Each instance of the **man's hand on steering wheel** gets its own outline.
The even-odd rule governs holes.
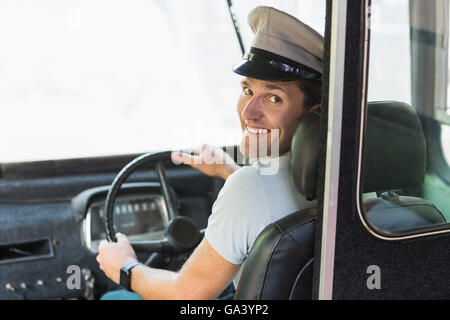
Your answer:
[[[99,264],[101,270],[105,273],[107,277],[114,281],[115,283],[119,284],[120,280],[120,269],[126,264],[133,261],[137,261],[137,257],[135,252],[126,236],[120,233],[115,234],[117,238],[117,242],[109,242],[105,240],[101,241],[100,246],[99,244],[98,254],[96,259]]]

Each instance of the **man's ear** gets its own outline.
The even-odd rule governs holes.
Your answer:
[[[308,113],[310,113],[316,110],[321,108],[321,104],[315,104],[317,105],[313,105],[309,110]]]
[[[317,110],[321,108],[321,104],[315,104],[317,105],[313,105],[307,112],[303,113],[299,119],[297,120],[299,121],[303,120],[303,118],[307,116],[307,115],[315,110]]]

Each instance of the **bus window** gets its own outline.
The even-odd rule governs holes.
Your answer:
[[[445,230],[450,219],[450,148],[449,69],[449,0],[400,0],[396,1],[382,0],[373,0],[371,8],[370,45],[365,131],[362,166],[361,193],[363,217],[373,231],[392,237],[423,234],[434,229]]]

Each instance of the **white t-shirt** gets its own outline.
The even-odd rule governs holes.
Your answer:
[[[308,201],[299,193],[294,184],[290,164],[290,152],[279,157],[257,161],[252,165],[241,168],[228,177],[225,183],[212,207],[212,213],[209,218],[205,236],[212,247],[225,259],[233,264],[242,264],[259,233],[269,224],[299,210],[316,206],[316,201]],[[240,276],[240,271],[234,280],[236,287]]]

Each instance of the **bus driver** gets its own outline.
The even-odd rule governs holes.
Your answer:
[[[243,133],[240,151],[246,157],[251,156],[253,146],[264,140],[270,152],[263,153],[257,148],[256,157],[264,156],[265,165],[258,159],[253,165],[241,167],[234,163],[219,149],[214,149],[216,159],[229,159],[226,163],[196,163],[196,157],[201,157],[202,149],[197,156],[179,152],[172,154],[173,160],[191,165],[208,175],[222,177],[226,181],[212,208],[204,238],[178,272],[151,268],[139,263],[135,253],[125,235],[117,234],[117,243],[104,241],[100,245],[97,260],[101,269],[114,282],[119,283],[120,269],[126,265],[131,271],[131,290],[138,294],[125,291],[116,291],[105,294],[104,299],[124,299],[133,298],[156,299],[215,299],[234,280],[235,285],[239,280],[240,269],[255,239],[265,226],[293,212],[314,206],[314,203],[306,201],[293,184],[289,159],[292,136],[298,124],[309,111],[320,106],[323,45],[323,39],[321,35],[294,17],[276,9],[262,6],[254,9],[249,13],[248,22],[255,36],[249,52],[245,54],[243,62],[234,68],[234,72],[245,77],[241,82],[242,90],[237,106],[240,123]],[[263,169],[267,162],[277,162],[277,171],[271,174],[263,174]],[[276,132],[278,150],[273,151],[270,147]]]

